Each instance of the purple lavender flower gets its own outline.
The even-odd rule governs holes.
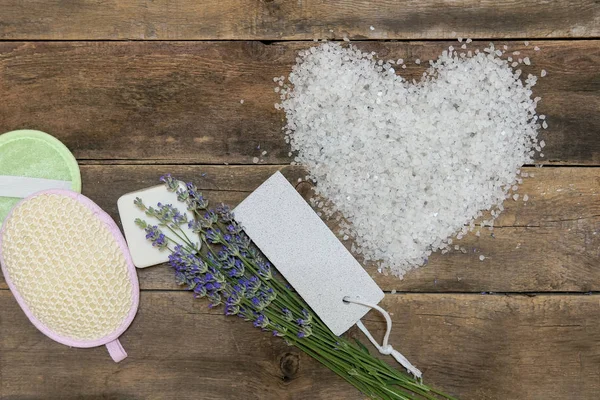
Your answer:
[[[275,329],[272,330],[273,336],[280,337],[285,337],[286,334],[288,330],[287,328],[281,325],[277,324],[272,324],[272,325]]]
[[[292,312],[288,309],[286,308],[282,308],[282,314],[285,320],[289,322],[292,322],[294,319]]]
[[[228,205],[220,204],[215,210],[221,222],[227,224],[232,222],[234,217],[233,214],[230,209]]]
[[[201,298],[206,297],[208,293],[204,285],[198,285],[193,289],[194,293],[194,296],[197,298]]]
[[[255,276],[252,276],[248,278],[243,278],[239,280],[239,284],[245,287],[246,294],[247,298],[253,298],[260,288],[262,284],[259,278]]]
[[[165,185],[170,192],[175,192],[179,187],[179,182],[170,175],[172,174],[166,174],[160,178],[160,181],[165,184]]]
[[[183,202],[187,202],[187,201],[189,197],[189,193],[187,190],[179,189],[176,191],[178,201]]]
[[[221,296],[218,292],[214,292],[212,293],[208,293],[207,298],[208,296],[209,302],[209,308],[213,308],[221,304],[222,301]]]
[[[238,305],[232,304],[226,304],[224,310],[225,315],[230,316],[237,315],[239,312],[240,308]]]
[[[241,318],[242,318],[246,321],[252,321],[254,317],[253,316],[252,312],[248,309],[244,307],[240,306],[239,310],[237,315]]]
[[[239,233],[241,234],[237,234],[234,239],[239,248],[247,251],[252,248],[251,247],[251,241],[247,235],[241,232]],[[255,254],[256,257],[259,254]]]
[[[243,264],[239,259],[235,259],[233,267],[228,271],[229,278],[230,277],[235,278],[240,278],[244,276],[245,274],[245,268]]]
[[[214,244],[218,244],[222,243],[221,236],[221,231],[217,228],[211,228],[206,231],[206,238],[208,242]]]
[[[218,223],[218,215],[212,210],[210,210],[205,213],[204,214],[204,219],[211,222],[213,225]]]
[[[257,262],[258,270],[259,275],[268,280],[272,278],[271,265],[269,262]]]
[[[306,338],[312,335],[312,327],[308,326],[302,326],[299,331],[298,333],[298,337],[301,338]]]
[[[255,320],[254,321],[254,326],[257,327],[264,329],[268,327],[270,323],[269,319],[263,314],[259,314]]]
[[[152,245],[160,249],[163,249],[167,247],[167,240],[165,236],[159,229],[157,226],[151,226],[147,225],[145,229],[146,233],[146,239],[152,242]]]

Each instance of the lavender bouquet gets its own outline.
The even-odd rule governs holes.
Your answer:
[[[181,188],[179,181],[167,174],[161,180],[169,191],[177,193],[178,200],[184,203],[194,216],[194,220],[190,220],[176,208],[169,204],[158,203],[156,207],[148,207],[138,198],[135,203],[147,216],[156,220],[156,225],[137,218],[136,224],[145,231],[147,239],[156,247],[170,252],[169,263],[174,270],[177,283],[192,291],[197,298],[208,298],[210,307],[223,306],[225,315],[239,317],[297,347],[333,371],[368,396],[375,399],[454,399],[393,368],[384,362],[370,355],[366,347],[357,340],[355,344],[345,338],[334,335],[320,319],[310,309],[303,299],[292,290],[281,277],[275,275],[274,269],[244,232],[227,206],[221,205],[214,209],[209,209],[207,201],[193,183],[188,183],[185,189]],[[181,228],[185,223],[198,237],[190,238]]]

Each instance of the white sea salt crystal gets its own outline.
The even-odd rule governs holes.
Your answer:
[[[519,197],[519,194],[514,194],[512,197],[514,201],[517,201]]]
[[[544,140],[542,140],[539,142],[539,146],[542,148],[546,147],[544,146],[546,145]]]
[[[254,162],[252,163],[256,163],[255,164],[259,162],[259,158],[257,157],[253,157],[252,161]]]
[[[524,61],[525,65],[531,65],[531,63],[529,57],[525,57],[524,59],[523,57],[523,63]]]
[[[527,47],[529,45],[529,41],[524,41],[524,45]]]
[[[244,99],[241,99],[240,102],[242,104],[244,104]]]
[[[537,46],[535,46],[534,49],[535,51],[539,51],[541,49]]]
[[[267,154],[267,151],[264,151],[260,154],[263,156]]]
[[[466,42],[467,44],[472,42],[472,39],[468,38],[467,37]]]
[[[526,193],[523,197],[523,201],[526,202],[528,201],[529,197]]]
[[[371,25],[369,29],[372,31],[373,31],[376,29],[372,26]]]
[[[495,211],[485,226],[493,228],[494,219],[501,213],[503,200],[514,195],[508,191],[518,180],[517,172],[523,164],[532,164],[540,122],[534,118],[538,98],[532,100],[531,91],[536,79],[519,80],[520,73],[499,59],[493,46],[488,47],[488,52],[468,52],[464,59],[447,50],[429,66],[424,77],[417,85],[389,72],[392,63],[380,64],[373,53],[359,52],[355,46],[342,46],[335,43],[323,43],[313,51],[301,54],[289,78],[291,87],[282,99],[282,105],[287,117],[286,135],[298,162],[310,171],[311,180],[316,180],[315,192],[332,203],[323,207],[325,217],[334,211],[345,217],[339,223],[341,231],[355,242],[356,253],[378,262],[378,269],[400,276],[410,269],[421,265],[433,251],[447,252],[453,237],[463,237],[471,230],[480,235],[473,221],[485,210]]]
[[[485,260],[485,256],[484,255],[480,255],[479,258],[480,261],[484,261]]]
[[[547,129],[548,127],[548,125],[546,121],[544,120],[542,124],[543,129]]]
[[[458,42],[462,42],[463,40],[463,38],[461,37],[456,38],[458,39]]]
[[[416,59],[415,62],[416,64],[420,64],[421,63],[420,59]]]
[[[544,69],[542,69],[540,75],[541,77],[545,77],[547,75],[547,71]]]

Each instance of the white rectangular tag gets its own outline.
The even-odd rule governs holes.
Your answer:
[[[37,178],[18,176],[0,176],[0,197],[25,198],[37,192],[52,189],[58,189],[71,190],[72,182],[70,181],[57,180],[41,178]]]
[[[194,220],[193,212],[187,211],[185,204],[178,201],[176,193],[168,191],[164,185],[160,185],[138,191],[125,194],[118,199],[117,205],[123,229],[134,265],[138,268],[143,268],[167,262],[170,254],[168,250],[160,250],[152,245],[145,237],[146,233],[134,223],[138,217],[152,225],[157,225],[158,221],[151,217],[146,216],[145,212],[141,210],[134,204],[134,200],[139,197],[147,207],[152,207],[157,208],[157,203],[170,204],[177,208],[183,214],[187,214],[188,220]],[[180,227],[192,241],[199,242],[199,237],[185,224]],[[169,231],[166,228],[163,233],[177,241],[181,241]],[[180,188],[185,188],[184,184],[180,182]]]
[[[281,173],[277,172],[251,194],[234,210],[235,218],[243,226],[244,230],[270,261],[336,336],[343,334],[368,312],[369,308],[355,304],[348,304],[343,301],[344,296],[360,296],[364,301],[377,304],[384,296],[383,292],[358,262]]]

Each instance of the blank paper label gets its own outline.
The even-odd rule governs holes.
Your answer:
[[[344,333],[369,311],[367,307],[342,302],[345,296],[359,296],[365,301],[376,304],[384,297],[384,293],[352,255],[281,173],[277,172],[241,203],[234,211],[235,217],[249,236],[271,262],[330,329],[337,335]]]

